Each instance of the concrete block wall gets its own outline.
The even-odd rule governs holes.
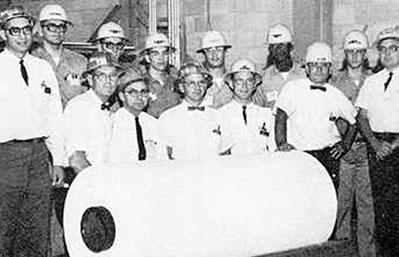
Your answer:
[[[265,31],[272,24],[280,22],[292,27],[293,7],[294,0],[210,0],[210,19],[212,29],[221,31],[226,38],[227,42],[234,46],[229,51],[227,55],[227,66],[229,67],[234,60],[240,57],[246,57],[255,62],[258,69],[264,66],[267,54],[263,44],[265,40]],[[202,60],[202,56],[195,53],[195,50],[199,47],[204,31],[208,30],[207,23],[207,0],[182,0],[182,13],[185,24],[187,44],[187,54],[191,57],[197,60]]]

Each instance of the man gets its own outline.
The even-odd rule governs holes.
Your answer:
[[[86,92],[76,97],[69,101],[63,114],[62,127],[66,150],[70,166],[78,173],[90,165],[99,164],[109,161],[109,147],[112,125],[112,113],[104,103],[108,100],[109,96],[113,94],[116,89],[116,81],[121,67],[115,63],[108,53],[98,53],[89,59],[88,68],[84,73],[91,88]]]
[[[58,80],[63,107],[65,107],[66,103],[72,98],[86,91],[88,89],[81,85],[81,76],[87,65],[87,61],[84,56],[62,47],[68,28],[74,24],[67,18],[65,10],[60,5],[54,4],[50,4],[45,6],[44,6],[40,12],[39,19],[40,25],[39,30],[39,34],[42,40],[42,45],[36,49],[33,50],[32,54],[49,62],[53,68]]]
[[[47,61],[52,66],[57,78],[63,107],[64,109],[68,101],[74,97],[87,91],[87,87],[82,86],[81,81],[81,76],[87,66],[87,60],[84,56],[67,49],[62,46],[68,29],[74,25],[67,17],[65,10],[59,4],[48,4],[41,9],[39,17],[40,26],[39,27],[39,33],[41,40],[41,45],[32,51],[32,54]],[[67,188],[55,188],[53,194],[55,211],[58,222],[63,228],[63,208],[67,192]],[[74,173],[70,168],[65,168],[65,182],[70,183],[74,177]]]
[[[2,257],[25,256],[47,256],[50,246],[49,242],[51,205],[50,197],[51,193],[51,180],[49,176],[50,150],[54,167],[51,171],[53,178],[53,186],[63,186],[63,173],[62,166],[64,162],[62,141],[56,130],[62,110],[60,95],[56,77],[50,65],[45,61],[33,56],[28,53],[32,43],[32,31],[34,24],[34,19],[19,6],[11,6],[6,10],[0,13],[0,35],[6,45],[5,49],[0,55],[0,174],[0,252]]]
[[[227,72],[225,65],[225,59],[227,51],[233,46],[227,44],[225,39],[223,35],[218,31],[206,31],[202,39],[201,46],[196,52],[198,53],[202,53],[204,57],[204,66],[207,71],[212,75],[213,81],[213,85],[208,89],[204,100],[204,104],[215,108],[219,108],[229,102],[232,98],[232,93],[228,85],[224,84],[224,78]]]
[[[332,56],[331,49],[328,45],[324,43],[316,42],[309,46],[305,57],[307,78],[287,82],[280,95],[276,103],[277,110],[275,130],[277,149],[283,151],[288,151],[292,149],[297,149],[305,151],[319,160],[324,166],[328,172],[336,189],[338,189],[339,181],[339,160],[346,152],[350,147],[356,131],[355,123],[356,111],[344,94],[336,88],[327,83],[331,73]],[[342,140],[335,123],[338,118],[341,118],[349,123],[347,132]]]
[[[125,35],[123,28],[118,24],[114,22],[108,22],[100,26],[98,30],[96,38],[93,43],[95,43],[98,52],[102,52],[109,53],[112,58],[114,62],[118,63],[120,58],[124,51],[124,49],[128,40]]]
[[[181,67],[179,74],[179,86],[184,95],[184,99],[182,103],[164,112],[159,119],[160,133],[163,138],[163,145],[166,146],[169,159],[188,160],[217,157],[221,151],[221,138],[220,123],[217,110],[213,109],[212,107],[204,106],[203,101],[207,89],[211,84],[212,78],[203,68],[196,64],[190,63]]]
[[[256,72],[254,63],[247,59],[239,59],[233,63],[230,73],[227,74],[226,81],[230,86],[233,93],[233,100],[219,109],[220,110],[222,137],[223,142],[233,155],[264,154],[274,150],[274,143],[271,138],[271,134],[273,127],[273,116],[270,108],[266,108],[255,105],[252,101],[252,97],[257,87],[263,82],[260,74]]]
[[[268,53],[263,79],[263,83],[258,87],[256,92],[254,95],[254,102],[260,106],[272,108],[274,105],[285,83],[289,81],[305,77],[305,72],[300,66],[300,64],[294,61],[293,56],[294,47],[293,42],[293,36],[291,30],[285,25],[281,24],[277,24],[269,28],[266,34],[265,39],[268,46]]]
[[[338,193],[338,210],[336,226],[336,239],[351,239],[353,231],[355,231],[358,249],[360,256],[376,256],[376,251],[374,243],[374,233],[375,229],[373,204],[369,173],[365,140],[359,133],[357,136],[351,148],[345,156],[341,159],[340,176],[340,183]],[[367,57],[368,40],[366,35],[362,31],[352,30],[345,35],[343,42],[343,47],[345,55],[342,68],[338,74],[332,78],[332,84],[342,91],[349,100],[354,104],[356,100],[359,90],[362,86],[367,76],[371,74]],[[357,214],[357,227],[352,229],[352,210],[355,210]],[[338,120],[338,124],[341,134],[346,134],[346,124]]]
[[[118,94],[123,103],[123,108],[121,108],[115,113],[110,148],[110,160],[116,163],[129,165],[139,161],[150,160],[161,158],[165,158],[165,152],[162,157],[160,150],[160,145],[158,133],[158,123],[157,119],[143,111],[148,104],[150,91],[149,90],[148,81],[136,71],[132,69],[128,69],[118,80]]]
[[[396,27],[384,30],[379,33],[376,44],[378,49],[380,62],[384,67],[384,69],[366,79],[356,101],[356,105],[359,109],[359,113],[358,120],[362,134],[367,139],[368,147],[368,158],[370,170],[370,178],[374,203],[376,229],[377,247],[379,256],[399,256],[399,182],[398,178],[399,156],[399,152],[397,148],[397,144],[399,137],[399,121],[398,117],[399,103],[398,87],[399,83],[399,29]]]
[[[148,81],[149,81],[150,97],[149,103],[146,111],[151,115],[157,118],[166,110],[180,103],[179,95],[174,90],[174,85],[176,78],[171,71],[171,67],[169,64],[169,55],[176,49],[172,47],[167,37],[161,33],[150,34],[146,39],[145,46],[143,50],[139,53],[144,57],[147,64],[145,76]]]

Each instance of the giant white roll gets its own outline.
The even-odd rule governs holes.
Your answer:
[[[67,246],[71,257],[112,256],[147,257],[246,257],[275,252],[325,242],[333,230],[336,214],[337,203],[334,187],[324,167],[315,159],[309,155],[299,152],[275,153],[269,156],[255,156],[235,158],[228,157],[206,161],[189,162],[169,161],[153,163],[141,163],[135,166],[127,167],[109,165],[88,168],[76,178],[69,191],[66,202],[64,220]]]

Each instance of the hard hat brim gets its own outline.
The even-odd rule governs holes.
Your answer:
[[[233,72],[227,73],[224,78],[224,81],[228,83],[229,87],[232,88],[232,83],[231,83],[233,75],[241,71],[235,71]],[[257,72],[249,71],[250,72],[255,76],[256,83],[257,85],[261,84],[263,80],[261,74]]]
[[[33,25],[35,24],[36,20],[34,17],[29,14],[25,13],[24,14],[18,15],[11,17],[10,17],[5,20],[0,22],[0,28],[5,28],[3,27],[7,24],[6,23],[14,19],[21,18],[25,18],[29,20],[32,24]]]
[[[154,47],[146,47],[138,51],[139,56],[140,55],[144,55],[146,51],[147,51],[155,47],[158,47],[158,46],[154,46]],[[177,49],[174,47],[169,45],[167,46],[159,46],[160,47],[165,47],[169,48],[172,52],[175,52]]]
[[[93,72],[94,70],[104,67],[114,67],[119,70],[123,70],[124,68],[120,65],[116,63],[109,63],[105,64],[102,64],[87,70],[82,73],[83,78],[84,77],[89,74]]]
[[[232,48],[232,45],[227,45],[228,44],[224,45],[219,45],[215,46],[203,47],[195,51],[198,53],[202,53],[205,52],[206,49],[214,47],[222,47],[226,50]]]

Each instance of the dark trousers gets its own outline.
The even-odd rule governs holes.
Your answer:
[[[328,147],[320,150],[317,150],[305,151],[310,154],[314,157],[325,167],[331,178],[333,183],[336,190],[338,190],[339,184],[339,174],[340,160],[336,160],[331,156],[330,152],[332,149],[332,147]]]
[[[49,174],[49,153],[43,139],[37,139],[25,141],[12,141],[4,143],[0,143],[0,257],[18,257],[22,256],[31,257],[44,257],[48,255],[50,248],[51,180]]]
[[[370,178],[375,212],[376,234],[379,256],[399,256],[399,149],[396,149],[393,153],[382,160],[377,160],[374,152],[369,145],[368,150],[368,155],[370,170]],[[375,136],[379,139],[391,143],[399,134],[385,133],[375,133]]]
[[[64,208],[67,195],[68,191],[68,188],[54,188],[53,191],[53,198],[55,214],[58,222],[60,225],[63,231],[64,231],[63,226],[63,220]],[[70,185],[75,177],[76,177],[76,174],[72,168],[68,167],[64,169],[65,175],[65,182]],[[69,254],[66,247],[65,240],[65,235],[63,235],[64,246],[64,250],[65,256],[69,256]]]

